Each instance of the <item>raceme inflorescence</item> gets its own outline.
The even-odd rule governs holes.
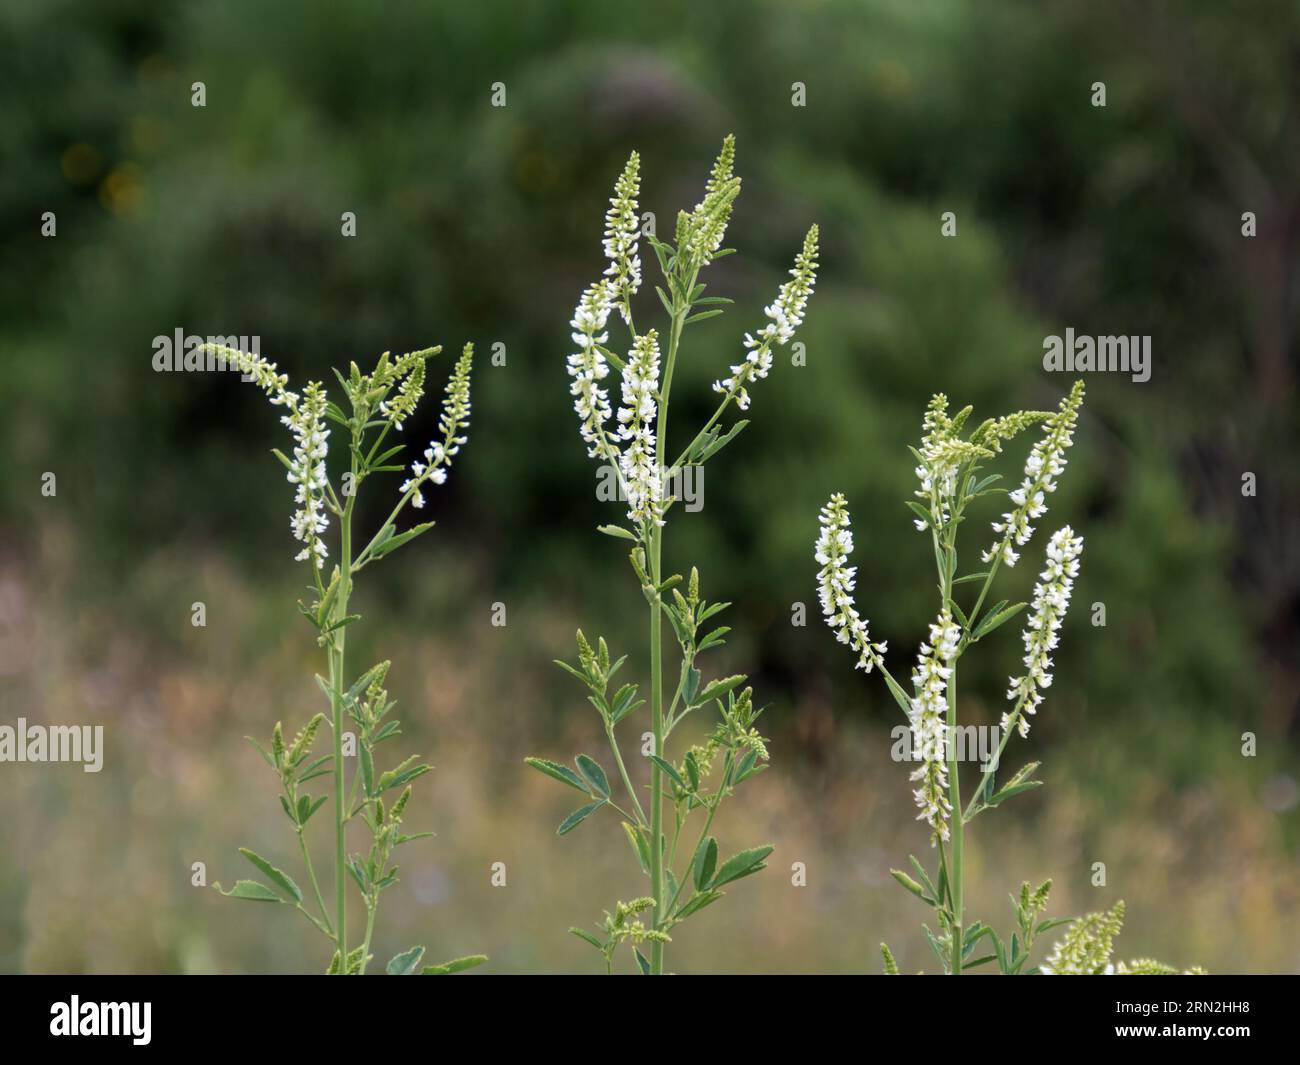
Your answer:
[[[345,652],[347,629],[361,618],[348,610],[355,579],[361,571],[427,531],[433,523],[421,523],[398,533],[397,524],[407,507],[422,508],[425,490],[445,482],[450,464],[465,443],[470,414],[471,345],[466,345],[448,380],[436,437],[409,466],[396,460],[406,445],[383,446],[414,412],[424,392],[426,362],[442,350],[434,347],[393,358],[386,351],[367,375],[352,362],[348,377],[335,370],[346,407],[331,402],[322,383],[312,381],[300,392],[290,391],[288,377],[260,356],[224,347],[211,348],[263,391],[295,439],[291,457],[274,450],[295,490],[291,532],[300,545],[295,561],[306,562],[310,599],[297,603],[326,657],[328,675],[314,677],[329,704],[329,714],[317,713],[289,740],[277,721],[268,747],[249,738],[280,781],[280,804],[293,829],[311,894],[309,899],[289,874],[249,848],[240,852],[264,879],[241,879],[225,894],[233,898],[291,906],[333,944],[329,974],[363,974],[370,960],[376,916],[382,893],[397,881],[396,848],[432,833],[404,834],[401,823],[416,779],[431,769],[414,755],[385,770],[376,762],[379,745],[401,734],[385,685],[390,663],[384,660],[353,677],[348,673]],[[360,488],[373,474],[406,473],[395,505],[376,533],[358,551],[352,522]],[[317,877],[306,827],[330,797],[312,795],[304,786],[320,777],[331,780],[335,894],[332,907],[325,902]],[[388,974],[447,974],[486,962],[480,954],[422,967],[424,948],[418,945],[395,955],[387,965]],[[330,424],[348,433],[347,466],[336,491],[328,467]],[[347,899],[349,880],[360,894],[365,913],[364,931],[358,942],[348,936]],[[366,826],[369,845],[364,853],[348,853],[346,833],[353,821]],[[347,782],[344,726],[355,728],[356,768]],[[323,727],[332,734],[332,750],[318,757],[312,749]],[[327,537],[337,529],[337,560],[331,564]]]
[[[723,643],[728,627],[709,624],[728,605],[703,598],[698,571],[664,576],[664,533],[676,498],[672,488],[686,472],[709,461],[748,424],[738,419],[724,432],[718,423],[730,408],[749,409],[751,388],[771,372],[775,349],[789,342],[802,322],[817,271],[818,229],[812,226],[761,327],[743,337],[743,354],[713,386],[720,397],[717,408],[678,456],[666,463],[672,381],[687,326],[721,314],[730,300],[708,295],[699,277],[711,262],[733,251],[722,246],[741,180],[733,174],[734,138],[726,138],[697,206],[678,214],[672,243],[642,229],[638,209],[640,158],[633,152],[616,183],[605,220],[604,250],[608,263],[602,277],[583,291],[571,322],[574,350],[567,363],[581,436],[591,456],[615,477],[628,510],[625,524],[600,526],[601,533],[630,542],[630,564],[649,608],[648,656],[649,662],[649,784],[645,803],[626,765],[615,727],[646,705],[635,682],[610,687],[627,656],[613,658],[603,638],[592,643],[579,630],[577,664],[558,663],[579,681],[602,720],[622,796],[602,766],[587,754],[578,754],[573,767],[536,757],[527,760],[532,767],[583,794],[584,802],[558,826],[562,836],[601,809],[614,811],[649,887],[644,895],[610,909],[595,931],[569,930],[599,951],[609,972],[620,944],[629,944],[642,974],[662,974],[665,949],[678,925],[724,896],[723,887],[763,869],[772,846],[752,847],[722,859],[712,830],[720,805],[740,785],[767,767],[768,746],[754,725],[760,714],[743,674],[705,680],[696,660]],[[664,281],[655,290],[667,320],[663,331],[634,323],[633,299],[642,284],[641,236],[651,248]],[[670,741],[687,716],[706,707],[717,711],[717,722],[703,742],[670,755]],[[676,640],[680,658],[671,694],[664,688],[664,622]],[[626,346],[614,351],[607,327],[616,315],[629,334]],[[618,409],[611,397],[610,367],[618,374]]]
[[[879,672],[908,722],[914,801],[938,857],[937,870],[911,856],[913,875],[892,869],[894,878],[933,910],[937,928],[923,927],[945,973],[955,974],[995,962],[1001,974],[1172,974],[1179,970],[1147,959],[1113,965],[1109,955],[1124,914],[1122,901],[1107,913],[1090,914],[1072,921],[1044,918],[1051,880],[1033,890],[1027,882],[1011,897],[1017,926],[1006,941],[982,920],[967,920],[964,901],[965,829],[978,815],[1042,783],[1032,778],[1040,763],[1027,763],[998,787],[995,775],[1013,733],[1024,738],[1053,681],[1053,656],[1080,567],[1084,539],[1066,524],[1048,537],[1045,562],[1029,603],[986,602],[1000,567],[1013,568],[1032,536],[1065,467],[1085,391],[1079,381],[1055,411],[1020,411],[967,429],[972,407],[950,415],[946,396],[935,394],[925,411],[920,448],[912,448],[919,485],[909,503],[916,529],[931,538],[940,600],[938,612],[918,650],[909,691],[895,680],[885,662],[887,643],[874,641],[854,602],[858,568],[848,563],[854,544],[847,501],[836,493],[822,509],[815,551],[820,599],[826,623],[857,656],[857,669]],[[986,763],[969,800],[963,802],[959,773],[961,742],[972,727],[960,725],[957,694],[958,664],[964,653],[1028,607],[1021,667],[1009,682],[996,752]],[[968,509],[984,496],[1005,496],[1008,505],[979,556],[984,569],[959,575],[957,536]],[[1042,429],[1026,460],[1020,485],[1009,491],[999,486],[1000,474],[980,475],[1008,441],[1036,426]],[[1040,933],[1068,922],[1069,928],[1038,966],[1029,965],[1030,951]],[[888,946],[881,945],[886,973],[900,971]],[[969,608],[961,605],[968,586],[978,589]]]

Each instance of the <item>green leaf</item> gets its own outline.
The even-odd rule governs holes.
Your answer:
[[[642,975],[651,975],[651,967],[650,963],[641,952],[638,948],[634,948],[634,952],[638,968]]]
[[[298,797],[298,823],[305,825],[327,800],[329,796],[322,796],[313,800],[311,796],[304,793]]]
[[[272,769],[277,769],[275,761],[271,754],[255,739],[251,736],[245,736],[245,739],[253,746]]]
[[[647,876],[650,872],[650,856],[648,842],[642,832],[624,820],[622,825],[642,869]]]
[[[698,616],[698,623],[702,625],[707,620],[731,605],[730,602],[716,602],[704,607],[700,610]]]
[[[908,501],[907,505],[925,524],[926,529],[931,526],[931,515],[928,509],[923,507],[918,503],[914,501]]]
[[[954,586],[957,585],[981,580],[987,578],[989,570],[966,575],[955,579],[953,582]]]
[[[681,790],[685,792],[689,790],[688,786],[675,767],[670,763],[664,759],[656,755],[651,755],[650,758],[662,771],[666,773],[677,786]]]
[[[610,718],[611,724],[616,724],[644,701],[634,701],[638,690],[637,685],[629,683],[620,688],[616,694],[611,705]]]
[[[700,642],[696,650],[702,652],[725,643],[724,636],[731,631],[730,626],[721,626],[708,633]]]
[[[710,682],[699,696],[698,702],[694,705],[702,705],[725,694],[744,682],[746,675],[733,675]]]
[[[406,444],[398,444],[378,456],[373,460],[376,465],[381,465],[405,448]]]
[[[758,771],[754,768],[758,755],[757,750],[750,748],[741,758],[735,767],[733,774],[734,783],[738,784]]]
[[[578,825],[597,809],[604,805],[606,800],[600,799],[579,808],[569,815],[560,825],[557,830],[558,836],[566,834]]]
[[[597,527],[597,531],[608,536],[634,541],[638,538],[631,532],[619,526],[613,525],[603,525]]]
[[[432,767],[426,764],[419,764],[406,768],[410,762],[415,761],[419,756],[412,756],[395,769],[387,771],[381,775],[376,786],[377,792],[382,793],[397,788],[401,788],[413,780],[431,771]]]
[[[364,794],[368,797],[374,796],[374,769],[372,752],[367,744],[361,743],[359,751],[359,758]]]
[[[703,891],[713,876],[716,868],[718,856],[718,847],[716,839],[712,837],[706,837],[701,843],[693,860],[694,874],[694,883],[697,891]]]
[[[296,902],[301,902],[303,897],[301,890],[291,878],[259,855],[247,848],[240,848],[239,852],[260,871],[270,879]]]
[[[1042,764],[1036,761],[1022,766],[998,792],[987,799],[984,804],[987,807],[994,807],[1016,794],[1042,785],[1042,781],[1026,779]]]
[[[413,974],[423,957],[426,949],[422,946],[415,946],[393,957],[387,964],[386,971],[387,975],[408,975]]]
[[[749,422],[746,418],[736,422],[727,433],[720,436],[713,435],[707,440],[701,443],[698,456],[694,459],[694,463],[703,463],[716,454],[746,428]]]
[[[574,771],[563,765],[544,759],[533,757],[529,757],[524,760],[526,764],[548,776],[585,793],[589,793],[589,789]]]
[[[709,890],[693,896],[686,904],[679,908],[676,915],[677,919],[681,920],[701,910],[724,896],[723,892],[715,890]]]
[[[934,900],[928,895],[923,887],[901,870],[891,869],[890,873],[897,882],[907,890],[930,905],[934,905]]]
[[[579,754],[576,759],[577,767],[582,776],[590,785],[594,793],[606,799],[610,798],[610,791],[608,779],[603,769],[596,761],[585,754]]]
[[[991,632],[1024,609],[1027,604],[1023,602],[1002,608],[995,613],[988,614],[979,624],[972,635],[973,640],[977,640]]]
[[[763,866],[764,859],[771,854],[774,848],[769,845],[745,850],[728,859],[717,872],[709,886],[714,889],[759,871]]]
[[[689,324],[709,319],[720,315],[724,312],[720,309],[712,309],[698,312],[689,316],[685,319],[684,324]]]
[[[253,901],[283,903],[284,901],[278,894],[259,882],[251,880],[238,880],[230,891],[224,891],[219,883],[214,883],[214,888],[222,894],[228,897]]]
[[[1009,784],[1000,790],[985,804],[990,807],[995,807],[1016,794],[1041,786],[1044,782],[1036,780],[1032,780],[1013,785]]]
[[[301,770],[298,779],[299,784],[304,783],[319,776],[327,775],[333,771],[332,764],[332,755],[325,755],[318,758]]]
[[[945,973],[949,968],[949,959],[944,949],[928,925],[923,925],[923,931],[930,945],[942,963]]]
[[[371,553],[371,558],[380,559],[434,526],[434,522],[427,522],[418,525],[398,535],[391,535],[375,547]]]
[[[604,949],[604,945],[592,934],[582,929],[575,927],[568,928],[569,933],[585,941],[603,953]]]
[[[471,955],[458,958],[436,965],[427,966],[422,971],[421,975],[451,975],[484,964],[490,959],[485,955]]]
[[[700,671],[693,667],[688,667],[686,675],[683,680],[682,696],[687,706],[695,705],[695,698],[698,692],[701,679]]]
[[[687,775],[687,780],[689,784],[689,790],[693,792],[698,791],[700,784],[700,778],[699,767],[695,755],[693,751],[688,751],[684,759],[684,765]]]
[[[591,684],[591,679],[585,673],[566,662],[562,660],[553,660],[555,664],[569,673],[589,688]]]
[[[917,873],[921,882],[930,896],[937,900],[940,896],[926,870],[920,861],[914,855],[908,855],[914,869]]]
[[[346,868],[356,883],[363,894],[367,893],[367,887],[365,874],[355,857],[349,857],[346,863]]]

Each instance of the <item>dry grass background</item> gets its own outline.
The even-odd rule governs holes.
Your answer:
[[[297,874],[291,834],[277,807],[275,781],[242,736],[267,734],[277,717],[294,727],[317,709],[312,640],[291,609],[292,588],[255,587],[221,556],[166,551],[121,580],[132,610],[78,596],[72,531],[52,526],[36,559],[0,567],[0,665],[5,707],[38,722],[104,722],[108,753],[98,776],[71,766],[6,765],[0,776],[0,969],[33,972],[282,972],[322,970],[329,956],[324,940],[291,911],[229,900],[190,885],[192,861],[205,861],[209,882],[246,875],[235,847],[248,844]],[[401,751],[421,751],[437,768],[417,785],[406,823],[438,836],[406,847],[400,883],[385,896],[377,939],[377,962],[418,941],[438,957],[483,950],[493,958],[486,972],[596,972],[600,959],[565,929],[594,922],[603,908],[643,893],[644,884],[613,818],[596,818],[562,839],[553,830],[571,804],[561,788],[522,765],[524,755],[602,754],[600,727],[576,692],[565,707],[547,707],[552,657],[568,654],[575,621],[522,604],[499,629],[468,604],[477,573],[437,553],[412,568],[400,625],[363,592],[361,639],[394,661],[390,685],[406,727]],[[1300,966],[1300,882],[1274,807],[1290,803],[1285,779],[1208,772],[1202,782],[1175,790],[1155,772],[1129,790],[1138,800],[1111,810],[1095,785],[1127,739],[1067,730],[1055,750],[1029,743],[1017,755],[1043,757],[1047,787],[975,822],[969,850],[971,914],[1009,926],[1007,891],[1023,880],[1055,879],[1053,916],[1127,900],[1129,918],[1118,951],[1226,971],[1289,972]],[[735,886],[727,900],[688,924],[667,956],[676,972],[877,972],[877,942],[887,938],[906,970],[936,967],[918,928],[925,909],[893,883],[887,870],[928,849],[910,803],[903,768],[888,760],[889,736],[849,706],[809,704],[768,710],[775,764],[730,805],[716,827],[725,851],[769,840],[776,848],[766,872]],[[188,625],[193,600],[207,603],[207,628]],[[1090,887],[1091,862],[1107,863],[1107,887]],[[806,863],[807,887],[791,886],[792,862]],[[507,886],[490,886],[492,863],[505,862]],[[613,589],[589,616],[621,608]]]

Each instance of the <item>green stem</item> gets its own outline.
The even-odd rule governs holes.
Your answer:
[[[663,789],[662,772],[657,762],[651,762],[651,821],[650,860],[651,893],[655,901],[655,928],[659,927],[664,917],[663,896],[664,879],[663,875],[662,820]],[[662,655],[662,636],[660,611],[657,602],[650,605],[650,653],[652,725],[655,754],[662,758],[663,728]],[[656,586],[661,582],[660,569],[662,538],[661,531],[657,526],[652,534],[650,564],[652,581]],[[662,975],[663,959],[663,943],[656,941],[651,944],[651,974]]]
[[[638,826],[644,825],[646,821],[645,815],[629,777],[620,749],[614,734],[613,725],[607,721],[606,726],[607,737],[622,781],[636,812]]]
[[[334,631],[330,654],[330,679],[334,750],[336,911],[335,932],[341,972],[347,973],[346,900],[346,826],[347,820],[345,766],[342,747],[344,712],[342,692],[346,683],[345,664],[346,627]],[[340,585],[334,609],[334,621],[346,617],[351,587],[351,521],[356,492],[348,497],[340,522],[341,534]],[[356,484],[356,459],[354,454],[351,465],[352,483]]]
[[[720,792],[715,798],[713,804],[708,807],[708,813],[696,844],[691,853],[693,860],[708,833],[713,821],[722,796]],[[690,873],[690,869],[688,866],[679,882],[677,890],[669,903],[668,909],[670,913],[675,906]],[[723,780],[730,770],[732,755],[728,753],[724,767]]]
[[[950,971],[952,975],[961,975],[964,922],[964,858],[963,817],[956,743],[957,717],[957,665],[961,650],[960,646],[951,661],[946,694],[947,702],[947,724],[945,743],[947,749],[952,861],[948,883],[953,920]],[[932,532],[944,611],[952,611],[952,582],[956,567],[955,531],[958,512],[946,528],[946,535],[941,543],[937,531]]]
[[[982,801],[990,779],[1000,766],[1001,760],[1011,736],[1017,725],[1028,697],[1021,695],[1008,721],[995,755],[982,772],[979,783],[973,794],[970,802],[963,813],[963,819],[968,821],[983,808]]]
[[[952,844],[952,866],[950,874],[950,890],[953,912],[952,975],[960,975],[962,970],[963,906],[963,818],[960,801],[959,771],[954,737],[957,725],[956,700],[957,669],[954,662],[947,689],[948,709],[949,800],[952,808],[951,822]]]
[[[361,955],[361,973],[364,974],[370,950],[370,946],[377,910],[377,900],[368,902],[367,909],[367,918],[365,934]]]
[[[662,772],[657,763],[651,763],[651,883],[652,895],[656,901],[654,927],[660,928],[666,917],[662,842],[663,818],[663,785]],[[656,601],[650,604],[650,649],[652,726],[655,754],[663,758],[664,727],[662,633],[662,618],[660,604]],[[658,412],[655,454],[660,462],[665,452],[671,386],[685,315],[684,310],[674,307]],[[662,554],[663,532],[662,527],[654,526],[651,536],[649,561],[651,578],[656,588],[662,581]],[[651,974],[661,975],[663,971],[663,943],[654,941],[651,950]]]
[[[309,849],[306,844],[303,828],[300,824],[297,828],[297,835],[305,866],[313,892],[324,922],[325,928],[329,935],[333,936],[333,929],[330,923],[328,909],[324,901],[314,868]]]
[[[959,650],[964,650],[970,641],[973,632],[979,621],[979,612],[1000,566],[1003,550],[1005,546],[1005,541],[999,548],[986,577],[978,597],[968,616],[969,627],[961,642]]]

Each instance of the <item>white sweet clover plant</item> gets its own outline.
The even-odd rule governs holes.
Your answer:
[[[1122,901],[1106,914],[1090,914],[1072,921],[1044,918],[1051,881],[1033,890],[1027,882],[1011,897],[1017,926],[1005,941],[990,925],[968,918],[964,906],[965,828],[980,814],[1041,783],[1031,778],[1040,763],[1029,762],[997,786],[997,769],[1013,734],[1025,737],[1053,679],[1053,655],[1079,570],[1083,541],[1068,524],[1051,534],[1031,603],[985,602],[1000,567],[1014,567],[1062,474],[1083,399],[1083,382],[1077,382],[1055,412],[1025,411],[986,421],[964,436],[971,407],[950,416],[945,395],[934,395],[923,418],[921,446],[913,449],[919,485],[910,506],[916,529],[932,538],[940,601],[938,612],[917,652],[909,690],[896,681],[885,664],[886,642],[874,642],[854,599],[858,568],[848,563],[854,544],[845,496],[835,493],[820,513],[820,530],[813,554],[819,566],[818,589],[825,621],[857,657],[857,669],[879,672],[908,722],[911,742],[913,798],[939,859],[934,872],[912,855],[913,875],[892,869],[895,880],[933,909],[936,926],[923,929],[945,973],[956,974],[994,963],[1001,974],[1134,974],[1177,973],[1174,968],[1146,959],[1112,965],[1110,948],[1124,916]],[[959,778],[957,674],[959,661],[968,650],[1029,606],[1024,632],[1022,669],[1009,681],[998,746],[968,800],[963,801]],[[1005,495],[1010,508],[992,525],[993,541],[979,554],[985,569],[959,575],[957,538],[969,506],[989,495]],[[1019,486],[1009,491],[998,486],[999,474],[982,475],[985,464],[999,456],[1005,443],[1036,425],[1043,434],[1030,450]],[[1030,964],[1031,949],[1041,933],[1065,923],[1070,926],[1040,964]],[[881,944],[886,973],[898,974],[899,968],[887,945]],[[963,590],[978,587],[970,607],[962,607]]]
[[[802,322],[817,270],[818,229],[812,226],[761,327],[744,337],[740,357],[713,387],[720,397],[716,410],[678,456],[666,463],[671,387],[686,327],[721,314],[730,300],[706,295],[700,274],[714,260],[732,252],[722,244],[741,181],[733,174],[734,139],[726,138],[698,206],[679,213],[671,244],[642,229],[639,213],[640,159],[634,152],[616,182],[605,221],[604,250],[608,263],[602,277],[583,291],[571,321],[574,349],[567,362],[581,435],[590,456],[609,470],[627,504],[627,524],[602,526],[600,532],[631,542],[630,564],[649,607],[649,723],[652,736],[648,789],[638,789],[621,753],[616,727],[647,704],[637,683],[612,684],[626,657],[612,658],[603,638],[591,643],[579,630],[577,664],[557,663],[579,680],[603,722],[618,785],[594,758],[578,754],[573,767],[533,757],[527,764],[583,794],[584,802],[558,826],[562,836],[600,810],[614,811],[649,887],[631,902],[619,902],[593,933],[577,928],[569,930],[599,952],[609,973],[619,945],[628,944],[640,973],[662,974],[665,949],[678,925],[724,896],[723,888],[764,868],[772,846],[751,847],[723,859],[712,831],[720,805],[737,787],[767,767],[768,746],[754,725],[760,713],[742,674],[705,680],[696,659],[724,642],[728,627],[709,624],[729,604],[708,602],[702,597],[698,572],[666,576],[663,564],[664,534],[675,500],[669,488],[684,469],[704,465],[748,424],[737,420],[724,432],[718,423],[730,408],[749,409],[753,385],[770,374],[775,349],[789,342]],[[643,283],[639,243],[644,234],[665,282],[655,290],[667,320],[662,331],[635,324],[632,300]],[[670,754],[673,735],[687,716],[706,707],[716,711],[717,723],[704,742]],[[680,652],[675,688],[665,691],[663,633],[665,621]],[[615,316],[626,329],[627,343],[616,352],[608,330]],[[611,393],[610,371],[618,375],[617,412]]]
[[[333,945],[329,974],[363,974],[368,966],[381,894],[397,881],[396,848],[432,833],[405,834],[401,826],[413,782],[431,768],[414,755],[385,770],[378,766],[377,747],[401,733],[384,686],[390,663],[384,660],[352,678],[346,669],[346,630],[361,617],[348,611],[355,578],[362,570],[428,530],[433,523],[418,524],[399,532],[396,526],[407,507],[422,508],[425,490],[444,482],[453,459],[465,443],[470,414],[471,345],[466,345],[448,380],[436,437],[409,467],[396,460],[406,445],[385,446],[391,433],[400,432],[423,396],[427,360],[441,352],[436,347],[391,358],[386,351],[368,375],[352,363],[347,378],[335,370],[346,406],[331,403],[321,382],[311,382],[300,392],[290,391],[288,377],[260,356],[213,345],[212,350],[259,387],[283,414],[281,420],[294,437],[292,457],[274,450],[296,492],[290,530],[301,546],[295,560],[307,563],[311,599],[298,603],[327,659],[327,675],[314,678],[329,704],[329,713],[316,713],[289,741],[277,721],[268,747],[249,739],[281,781],[280,804],[293,829],[310,892],[309,898],[290,874],[250,849],[240,850],[261,878],[238,880],[225,896],[292,907]],[[353,515],[360,489],[373,474],[407,473],[395,506],[377,532],[357,551],[354,541]],[[331,797],[311,794],[304,786],[322,777],[332,782],[331,834],[334,852],[334,901],[328,906],[318,882],[306,826]],[[434,965],[422,965],[424,948],[416,945],[394,956],[387,966],[388,974],[450,974],[488,960],[477,954]],[[347,432],[346,470],[337,493],[328,468],[331,424]],[[348,882],[359,892],[365,913],[364,933],[350,941],[347,919]],[[368,829],[369,845],[365,853],[348,853],[345,832],[354,821]],[[343,745],[345,726],[356,730],[356,769],[348,783]],[[332,736],[332,750],[318,757],[312,750],[322,727]],[[337,529],[337,561],[331,565],[327,536]]]

